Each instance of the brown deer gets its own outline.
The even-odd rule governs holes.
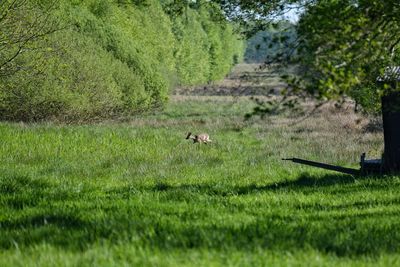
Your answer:
[[[187,139],[192,139],[193,141],[193,143],[203,143],[208,144],[206,143],[211,142],[213,141],[209,139],[209,135],[204,133],[202,134],[197,135],[193,135],[191,134],[193,133],[189,132],[186,138]]]

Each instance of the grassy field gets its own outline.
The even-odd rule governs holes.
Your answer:
[[[165,110],[152,114],[141,115],[126,122],[111,122],[93,125],[73,125],[0,123],[0,266],[394,266],[400,264],[400,177],[354,177],[280,161],[284,157],[298,157],[357,168],[360,153],[365,152],[372,157],[379,157],[382,149],[382,132],[368,130],[368,120],[347,110],[340,111],[327,107],[305,120],[288,114],[244,121],[242,116],[252,110],[254,104],[247,96],[209,93],[199,96],[197,89],[184,95],[174,95]],[[207,145],[193,144],[184,138],[188,131],[209,133],[214,143]],[[234,75],[225,84],[225,90],[238,90],[240,84]]]

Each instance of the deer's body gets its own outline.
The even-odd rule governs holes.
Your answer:
[[[193,135],[189,132],[186,138],[187,139],[192,139],[194,143],[203,143],[207,144],[208,142],[212,142],[209,137],[209,135],[204,133],[202,134],[197,135]]]

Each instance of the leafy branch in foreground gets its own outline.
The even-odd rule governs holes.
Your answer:
[[[296,6],[302,9],[302,13],[296,27],[296,38],[285,44],[285,49],[278,53],[274,57],[266,58],[265,64],[297,65],[296,72],[283,77],[291,88],[286,92],[310,95],[321,101],[334,100],[341,102],[345,97],[354,99],[358,108],[362,107],[365,112],[378,113],[382,110],[380,106],[382,96],[390,94],[395,89],[387,84],[377,85],[377,78],[382,76],[387,68],[400,65],[400,2],[393,0],[386,1],[368,0],[340,0],[330,1],[326,0],[308,1],[273,1],[263,8],[263,1],[255,1],[251,4],[246,0],[227,1],[233,3],[241,3],[241,9],[252,11],[260,17],[266,16],[264,12],[280,13],[283,8],[279,5]],[[273,3],[277,4],[274,9]]]
[[[394,0],[384,1],[365,0],[359,1],[337,0],[339,1],[320,1],[307,9],[299,22],[297,29],[299,37],[299,48],[298,61],[303,67],[300,74],[305,82],[305,88],[311,93],[321,99],[337,99],[344,96],[349,96],[369,110],[379,110],[380,97],[391,92],[389,87],[380,87],[376,85],[377,77],[382,76],[386,67],[400,64],[400,3]]]

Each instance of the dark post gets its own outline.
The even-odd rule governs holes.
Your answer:
[[[382,98],[382,113],[383,117],[384,139],[384,152],[383,161],[385,173],[400,173],[400,92],[395,92],[383,97]]]

